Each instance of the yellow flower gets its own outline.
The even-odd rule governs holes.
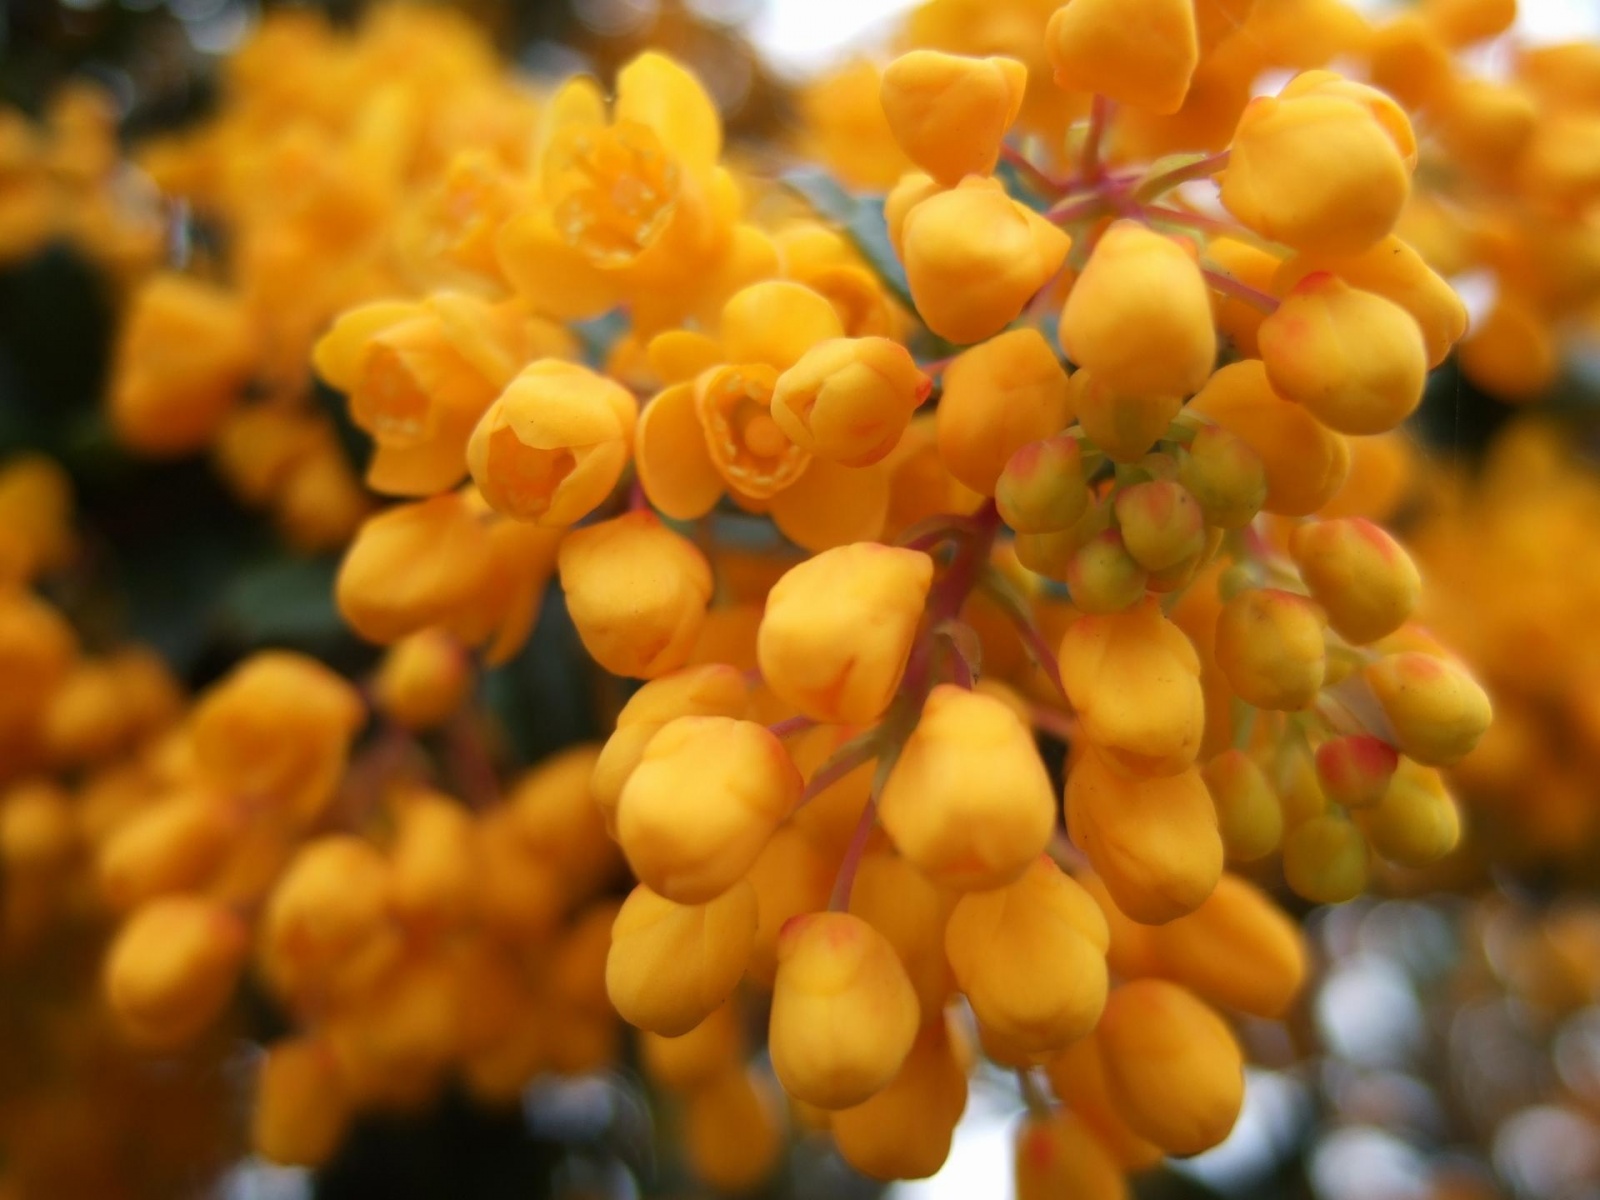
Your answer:
[[[1027,67],[1014,59],[999,57],[978,59],[919,48],[899,57],[885,69],[881,87],[882,107],[896,141],[916,165],[946,186],[955,186],[966,174],[988,174],[995,166],[1004,135],[1020,111],[1027,79]]]

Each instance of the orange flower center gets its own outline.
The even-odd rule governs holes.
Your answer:
[[[762,363],[717,368],[701,377],[696,390],[696,405],[712,461],[733,489],[752,499],[767,499],[794,483],[810,465],[811,455],[791,442],[771,416],[770,407],[778,372]]]
[[[576,465],[576,458],[572,448],[542,449],[527,446],[518,439],[512,429],[508,427],[495,431],[490,438],[485,490],[498,510],[522,519],[537,518],[547,512],[554,494]]]
[[[430,400],[418,381],[405,349],[380,343],[374,345],[365,357],[365,371],[352,399],[352,416],[382,444],[394,447],[410,446],[425,440],[429,430]]]
[[[556,185],[553,192],[555,225],[567,243],[581,250],[596,266],[616,268],[627,265],[654,242],[674,213],[679,189],[678,164],[667,155],[653,131],[636,122],[621,121],[604,129],[587,128],[558,142],[552,153],[556,155]]]

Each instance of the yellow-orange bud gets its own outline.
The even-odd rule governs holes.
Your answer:
[[[1020,314],[1030,298],[1053,277],[1066,258],[1072,240],[1066,233],[1008,195],[997,180],[970,176],[958,186],[923,199],[904,216],[900,241],[911,294],[920,315],[934,333],[958,344],[971,344],[996,334]]]
[[[1364,669],[1363,676],[1376,695],[1394,731],[1396,744],[1404,755],[1428,766],[1449,766],[1467,755],[1486,731],[1491,719],[1491,705],[1488,696],[1465,669],[1451,661],[1421,652],[1411,651],[1384,656]]]
[[[777,379],[770,408],[772,418],[794,444],[812,454],[853,467],[867,466],[882,459],[895,447],[917,407],[928,397],[933,383],[918,370],[909,352],[897,342],[885,337],[833,338],[814,345]]]
[[[522,369],[481,417],[467,446],[467,462],[481,494],[493,509],[516,518],[553,526],[570,525],[592,511],[611,493],[628,461],[638,403],[625,387],[578,364],[545,358]]]
[[[1421,597],[1421,578],[1415,565],[1404,549],[1383,528],[1361,517],[1303,523],[1291,535],[1288,549],[1312,595],[1327,613],[1329,625],[1350,642],[1363,645],[1394,632],[1410,617]]]
[[[314,1167],[326,1162],[340,1146],[350,1119],[350,1102],[335,1053],[326,1041],[315,1036],[303,1036],[273,1043],[263,1059],[258,1080],[251,1129],[254,1151],[270,1161],[287,1165]]]
[[[373,682],[374,701],[384,715],[407,731],[420,732],[440,726],[459,710],[471,686],[473,677],[469,657],[459,640],[443,630],[431,627],[402,638],[385,653]]]
[[[703,554],[689,541],[669,529],[650,512],[635,512],[572,531],[560,545],[558,567],[567,605],[584,646],[601,666],[615,674],[649,679],[683,665],[690,655],[712,593],[711,570]]]
[[[1224,605],[1217,619],[1215,657],[1231,688],[1248,704],[1274,710],[1300,710],[1312,704],[1325,679],[1326,661],[1324,638],[1325,615],[1315,602],[1299,594],[1273,588],[1249,588],[1234,595]]]
[[[935,416],[940,458],[954,477],[983,495],[993,494],[1000,476],[1011,456],[1026,444],[1059,433],[1073,419],[1068,400],[1067,375],[1047,341],[1037,330],[1029,328],[1006,331],[962,353],[945,369],[943,390]]]
[[[664,725],[646,745],[638,765],[623,787],[617,811],[617,836],[638,879],[667,898],[683,904],[705,903],[733,886],[747,872],[780,822],[787,817],[801,796],[802,780],[779,739],[761,724],[724,717],[686,715]]]
[[[159,895],[198,888],[220,867],[232,840],[240,833],[240,813],[221,798],[204,792],[184,792],[136,815],[124,824],[101,847],[97,865],[101,888],[108,902],[116,909],[125,910]]]
[[[967,996],[983,1028],[1000,1036],[1011,1049],[1025,1053],[1053,1052],[1090,1032],[1100,1017],[1109,986],[1104,953],[1110,939],[1105,920],[1093,898],[1048,858],[1040,855],[1018,880],[996,890],[966,893],[955,905],[945,932],[946,951],[959,987]]]
[[[1134,221],[1116,221],[1100,238],[1062,307],[1059,330],[1062,347],[1074,363],[1093,372],[1096,380],[1117,392],[1187,396],[1202,387],[1215,365],[1217,346],[1209,293],[1191,248]]]
[[[1221,177],[1221,202],[1235,217],[1258,234],[1308,252],[1356,254],[1391,232],[1410,193],[1410,176],[1404,147],[1396,144],[1395,135],[1365,104],[1341,94],[1309,94],[1288,98],[1258,97],[1245,109],[1236,128],[1228,164]]]
[[[1171,774],[1185,769],[1196,759],[1204,726],[1204,700],[1200,684],[1198,655],[1185,633],[1167,618],[1152,598],[1124,612],[1079,618],[1063,636],[1059,658],[1062,682],[1088,740],[1125,769],[1153,774]]]
[[[899,686],[920,621],[933,574],[933,560],[925,553],[863,541],[826,550],[787,571],[769,592],[757,639],[757,656],[765,683],[782,699],[816,720],[832,723],[865,724],[881,716]]]
[[[620,1015],[631,1024],[672,1038],[689,1033],[727,1000],[744,972],[757,925],[756,896],[750,885],[741,882],[704,905],[679,905],[640,885],[634,889],[615,916],[605,974],[607,994]]]
[[[1367,846],[1360,829],[1341,815],[1326,813],[1302,821],[1286,835],[1282,851],[1285,879],[1298,895],[1317,903],[1342,903],[1359,895],[1366,885],[1368,872]]]
[[[1062,1109],[1046,1117],[1028,1115],[1022,1118],[1015,1133],[1014,1164],[1017,1200],[1057,1200],[1062,1197],[1072,1197],[1076,1200],[1126,1200],[1129,1190],[1124,1170],[1084,1119],[1071,1110]]]
[[[1068,828],[1074,843],[1084,850],[1121,912],[1141,923],[1158,924],[1195,910],[1210,894],[1222,874],[1223,850],[1212,802],[1198,771],[1190,769],[1178,774],[1145,779],[1120,775],[1093,751],[1084,754],[1069,770],[1065,799]]]
[[[163,1048],[179,1045],[198,1035],[226,1006],[248,948],[247,928],[237,916],[209,900],[189,895],[159,898],[139,910],[118,933],[107,954],[104,978],[111,1006],[129,1034],[142,1044]]]
[[[915,992],[891,944],[865,921],[847,913],[828,912],[792,918],[781,932],[768,1040],[774,1069],[785,1089],[796,1098],[825,1109],[842,1109],[861,1104],[888,1085],[897,1076],[912,1048],[921,1019]]]
[[[922,1028],[899,1073],[884,1089],[861,1104],[831,1114],[829,1125],[841,1157],[861,1173],[882,1180],[927,1178],[944,1166],[956,1124],[964,1111],[967,1095],[967,1080],[953,1032],[944,1018],[931,1021]]]
[[[1099,93],[1117,101],[1160,114],[1175,114],[1182,105],[1200,57],[1193,0],[1070,0],[1053,13],[1045,33],[1047,51],[1058,86],[1075,91]]]
[[[937,884],[963,889],[994,888],[1016,879],[1045,848],[1055,822],[1052,787],[1029,730],[1004,701],[952,685],[939,685],[930,692],[919,720],[885,782],[879,801],[879,819],[900,852]]]
[[[782,1116],[768,1079],[738,1065],[730,1065],[687,1097],[683,1136],[686,1155],[696,1175],[713,1188],[723,1192],[744,1193],[758,1186],[774,1172],[785,1146]]]
[[[1284,820],[1282,809],[1261,767],[1243,751],[1230,748],[1204,764],[1202,775],[1217,811],[1219,832],[1230,861],[1251,862],[1263,857],[1277,847],[1282,837]]]
[[[721,662],[683,668],[649,681],[633,695],[618,714],[613,732],[596,759],[589,789],[609,825],[614,825],[616,808],[623,786],[640,761],[645,745],[664,724],[680,716],[717,716],[744,718],[750,707],[749,689],[739,669]]]
[[[1182,986],[1159,980],[1136,980],[1114,990],[1096,1034],[1110,1090],[1122,1114],[1133,1129],[1171,1154],[1196,1154],[1222,1142],[1232,1128],[1243,1102],[1242,1052],[1230,1029],[1217,1013]]]
[[[1149,944],[1159,965],[1159,974],[1190,989],[1209,1002],[1270,1019],[1282,1016],[1299,992],[1306,973],[1306,946],[1299,928],[1260,888],[1236,875],[1224,874],[1212,894],[1193,912],[1151,930]]]
[[[1379,434],[1395,427],[1414,411],[1421,400],[1428,369],[1426,350],[1419,325],[1404,308],[1382,296],[1353,288],[1330,272],[1317,272],[1304,277],[1259,328],[1260,351],[1272,386],[1281,396],[1302,404],[1326,426],[1347,434]]]
[[[1272,389],[1263,362],[1254,359],[1232,363],[1218,370],[1188,405],[1189,412],[1217,423],[1241,439],[1256,453],[1265,467],[1267,492],[1263,507],[1266,511],[1293,516],[1305,516],[1318,510],[1338,492],[1350,470],[1350,454],[1345,438],[1325,427],[1303,407],[1281,397]]]
[[[1460,814],[1438,771],[1403,758],[1377,805],[1355,815],[1374,852],[1388,861],[1407,867],[1423,867],[1438,861],[1457,846],[1461,832]]]
[[[916,165],[946,186],[955,186],[967,174],[988,174],[994,168],[1005,133],[1016,118],[1023,101],[1028,71],[1022,62],[1005,57],[973,58],[920,48],[897,57],[883,72],[880,94],[885,117],[896,141]]]

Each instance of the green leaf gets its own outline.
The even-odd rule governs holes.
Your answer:
[[[819,216],[836,224],[907,311],[916,312],[905,272],[890,242],[884,212],[884,198],[880,196],[855,196],[848,192],[825,170],[813,166],[786,171],[779,180],[803,198]]]
[[[275,559],[240,570],[223,591],[219,606],[221,618],[252,643],[317,643],[340,637],[344,627],[334,601],[334,587],[338,564],[337,558],[307,559]]]

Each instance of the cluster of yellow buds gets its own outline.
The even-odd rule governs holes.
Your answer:
[[[124,162],[117,138],[117,111],[112,97],[91,83],[77,82],[56,92],[37,123],[16,109],[0,106],[0,264],[11,266],[56,241],[64,241],[101,266],[118,286],[127,286],[152,269],[163,255],[166,231],[155,204],[153,190]]]
[[[963,1106],[969,1050],[948,1006],[964,996],[986,1055],[1022,1072],[1036,1101],[1017,1138],[1025,1194],[1077,1185],[1116,1195],[1126,1171],[1219,1143],[1239,1112],[1242,1050],[1214,1006],[1275,1017],[1292,1001],[1305,967],[1296,929],[1265,894],[1223,868],[1281,855],[1290,887],[1318,902],[1348,899],[1366,886],[1369,854],[1417,866],[1454,848],[1460,823],[1437,769],[1466,755],[1490,721],[1486,696],[1459,662],[1411,622],[1422,584],[1405,550],[1361,512],[1399,426],[1467,324],[1456,294],[1398,234],[1419,151],[1404,109],[1373,86],[1317,69],[1229,112],[1219,138],[1192,129],[1188,97],[1252,24],[1233,30],[1209,2],[1071,0],[1030,25],[1046,62],[916,48],[885,68],[874,102],[909,172],[888,193],[877,238],[850,224],[851,242],[720,165],[721,122],[694,76],[655,52],[622,68],[610,106],[591,80],[567,82],[544,104],[527,173],[506,173],[507,205],[476,204],[482,286],[349,309],[316,346],[316,365],[378,445],[368,483],[407,500],[365,524],[344,562],[338,602],[355,629],[383,644],[448,632],[499,660],[522,643],[553,568],[581,641],[601,668],[645,683],[624,706],[592,776],[594,801],[638,881],[612,928],[604,984],[617,1012],[647,1033],[646,1067],[684,1101],[692,1163],[721,1186],[749,1186],[771,1167],[780,1143],[768,1084],[748,1073],[742,1035],[751,992],[771,992],[766,1042],[778,1084],[856,1167],[883,1178],[923,1177],[942,1165]],[[738,541],[745,514],[767,518],[786,542],[754,559]],[[1071,743],[1062,802],[1038,746],[1038,734]],[[1045,141],[1048,113],[1086,112]],[[1032,1078],[1040,1066],[1057,1082],[1057,1107]]]
[[[143,157],[162,186],[230,233],[230,256],[148,277],[124,322],[110,408],[130,446],[164,456],[211,448],[232,485],[310,549],[345,545],[335,599],[350,628],[387,651],[365,690],[309,658],[277,650],[249,657],[187,708],[163,669],[138,650],[80,660],[70,626],[25,587],[70,552],[66,492],[47,463],[0,472],[0,664],[20,685],[0,700],[8,792],[0,806],[7,928],[43,928],[68,859],[87,848],[95,899],[122,919],[104,966],[110,1008],[133,1042],[166,1053],[215,1030],[252,965],[296,1026],[264,1058],[255,1145],[276,1161],[324,1162],[361,1109],[420,1107],[450,1079],[499,1104],[540,1073],[592,1070],[620,1056],[621,1019],[636,1027],[643,1072],[682,1115],[683,1154],[705,1182],[731,1192],[760,1185],[782,1157],[786,1120],[827,1132],[847,1163],[880,1180],[931,1176],[946,1161],[978,1054],[1016,1074],[1027,1108],[1013,1132],[1018,1196],[1124,1197],[1128,1175],[1220,1144],[1244,1101],[1240,1018],[1282,1018],[1305,982],[1307,949],[1273,889],[1332,904],[1362,893],[1379,861],[1402,871],[1439,862],[1463,832],[1445,770],[1476,794],[1510,796],[1531,757],[1545,766],[1544,844],[1592,833],[1578,759],[1533,750],[1551,702],[1586,736],[1588,675],[1550,695],[1582,592],[1463,614],[1430,601],[1412,554],[1384,527],[1405,479],[1403,425],[1453,349],[1470,376],[1504,395],[1542,387],[1558,356],[1552,322],[1595,291],[1593,95],[1580,53],[1526,54],[1511,84],[1471,78],[1451,55],[1505,29],[1509,4],[1442,0],[1375,26],[1331,0],[932,0],[913,12],[892,62],[853,65],[808,94],[803,142],[881,199],[741,169],[710,94],[684,65],[647,50],[605,85],[581,76],[536,96],[505,75],[473,34],[448,17],[389,8],[348,38],[303,17],[273,18],[231,64],[221,118]],[[561,603],[593,662],[627,684],[604,743],[570,750],[499,789],[488,767],[429,779],[413,735],[462,735],[476,674],[521,652],[547,603]],[[1576,476],[1532,494],[1555,454],[1520,442],[1484,486],[1418,529],[1419,561],[1463,594],[1487,584],[1485,537],[1560,592],[1594,498]],[[309,392],[314,371],[374,445],[362,491]],[[1497,306],[1476,330],[1447,278],[1483,265],[1499,275]],[[1466,662],[1510,697],[1512,720],[1488,737],[1491,704]],[[1571,516],[1530,541],[1551,494]],[[1444,205],[1469,178],[1477,208]]]
[[[1498,434],[1479,473],[1438,473],[1423,482],[1408,540],[1437,591],[1422,609],[1427,622],[1473,664],[1495,696],[1495,722],[1479,746],[1453,769],[1452,776],[1485,834],[1483,842],[1496,859],[1526,867],[1554,864],[1581,871],[1593,862],[1600,819],[1592,794],[1593,765],[1600,742],[1594,691],[1597,658],[1587,621],[1600,586],[1589,549],[1593,524],[1600,512],[1600,485],[1561,425],[1520,419]],[[1507,577],[1517,580],[1514,591],[1504,587]]]

